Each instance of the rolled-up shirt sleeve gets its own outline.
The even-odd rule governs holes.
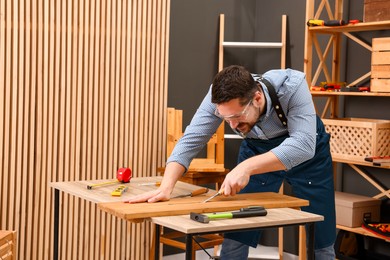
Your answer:
[[[285,94],[288,98],[286,101],[287,109],[288,131],[289,137],[284,140],[279,146],[271,150],[285,166],[287,170],[288,170],[312,158],[315,154],[316,140],[316,114],[311,95],[304,76],[302,74],[300,78],[298,78],[286,81],[284,84],[287,84],[287,90]]]
[[[211,137],[216,131],[222,121],[221,119],[214,115],[215,108],[215,104],[211,103],[211,86],[207,94],[200,105],[190,123],[186,128],[184,132],[183,136],[176,145],[167,161],[167,164],[171,162],[176,162],[182,165],[187,171],[189,166],[191,162],[203,148],[207,143]]]

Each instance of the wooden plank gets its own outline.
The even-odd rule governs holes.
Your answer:
[[[223,69],[224,65],[224,53],[223,49],[224,35],[224,30],[225,18],[224,14],[220,14],[219,19],[219,51],[218,58],[219,56],[218,67],[218,71],[220,71]]]
[[[45,4],[45,12],[47,16],[47,22],[48,26],[46,39],[48,50],[48,57],[46,67],[48,71],[47,83],[49,87],[48,88],[48,113],[47,138],[48,142],[47,155],[47,162],[46,169],[49,174],[47,174],[47,181],[49,182],[53,181],[54,176],[53,171],[54,160],[56,151],[54,149],[55,141],[53,137],[54,135],[54,112],[56,104],[55,101],[55,91],[56,87],[55,74],[56,67],[55,66],[55,38],[57,34],[55,30],[55,5],[47,2]],[[54,217],[51,210],[49,205],[52,205],[52,202],[50,194],[50,188],[46,186],[46,199],[45,203],[47,206],[45,215],[50,217],[50,223],[54,223]],[[45,253],[47,255],[51,258],[53,258],[52,249],[54,245],[54,240],[51,240],[48,247],[46,248]],[[46,227],[45,237],[50,237],[54,232],[50,225]]]
[[[118,83],[119,94],[117,107],[118,115],[118,120],[117,125],[121,126],[118,130],[118,143],[119,141],[118,150],[117,161],[119,166],[125,166],[130,167],[125,162],[124,154],[125,146],[125,137],[126,133],[124,125],[125,125],[126,115],[125,102],[127,85],[125,85],[126,74],[125,69],[127,55],[126,48],[126,32],[127,24],[126,26],[127,12],[127,0],[123,4],[120,1],[117,6],[118,10],[118,31],[120,34],[120,38],[117,42],[117,49],[116,56],[118,59],[117,67],[118,67],[117,79]]]
[[[212,221],[206,224],[191,220],[188,215],[184,215],[167,217],[154,217],[149,220],[155,223],[167,227],[186,234],[193,234],[205,232],[220,232],[228,230],[236,230],[248,228],[263,228],[273,226],[278,226],[296,224],[304,224],[312,222],[323,221],[324,217],[319,215],[289,208],[274,208],[270,209],[267,209],[267,215],[265,216],[252,217],[236,219],[227,219]]]
[[[188,214],[191,212],[195,212],[200,213],[222,211],[236,210],[243,207],[259,205],[263,206],[266,208],[289,207],[299,207],[308,205],[308,201],[299,199],[276,193],[261,193],[241,194],[231,197],[220,196],[207,203],[201,203],[213,193],[192,197],[179,198],[168,201],[156,203],[146,203],[147,207],[145,207],[145,203],[129,204],[121,202],[112,202],[98,203],[98,208],[104,211],[126,220],[135,220],[158,216],[171,216],[183,214]]]
[[[344,35],[352,40],[361,46],[369,51],[372,51],[372,47],[368,44],[354,35],[348,32],[343,32]]]
[[[337,228],[340,229],[355,233],[365,236],[373,237],[375,238],[379,238],[375,234],[366,230],[361,227],[352,228],[340,225],[336,225]],[[385,239],[385,241],[390,242],[390,239]],[[379,239],[383,239],[382,237]]]
[[[95,129],[96,119],[97,112],[94,108],[96,104],[98,89],[99,88],[94,86],[97,85],[95,72],[97,69],[96,55],[98,52],[97,44],[99,35],[96,24],[97,16],[97,1],[90,1],[90,19],[89,17],[90,39],[88,49],[89,64],[88,71],[88,95],[85,97],[88,101],[88,121],[87,134],[88,138],[87,145],[87,151],[88,157],[86,160],[86,179],[91,179],[95,174],[95,170],[97,165],[96,158],[97,149],[94,149],[94,146],[97,134],[96,133],[97,129]],[[84,259],[93,258],[95,257],[94,253],[95,229],[96,225],[91,225],[86,223],[87,227],[85,231],[86,234],[87,248],[84,253]],[[90,221],[96,221],[94,206],[87,202],[86,215],[86,219]]]
[[[157,27],[159,32],[160,38],[158,42],[158,51],[155,55],[159,58],[158,60],[160,64],[164,60],[168,59],[169,39],[169,28],[170,6],[170,0],[163,2],[158,1],[157,12]],[[167,98],[162,97],[167,97],[168,93],[168,63],[163,63],[163,66],[159,66],[159,86],[161,83],[162,89],[159,103],[162,108],[167,108]],[[166,138],[166,119],[165,110],[159,113],[163,118],[163,123],[160,127],[160,139],[164,145],[167,141]],[[165,160],[166,156],[163,152],[161,157],[160,155],[161,165]]]
[[[389,60],[389,64],[385,65],[372,65],[371,74],[371,78],[380,78],[385,79],[390,78],[390,62]]]
[[[305,38],[304,45],[305,43],[304,54],[304,66],[303,71],[304,71],[306,75],[306,79],[309,86],[309,87],[315,84],[315,81],[314,83],[312,78],[313,56],[313,34],[309,32],[309,28],[305,26]],[[305,17],[314,17],[314,19],[316,19],[314,15],[314,1],[306,1],[306,8]]]
[[[104,122],[102,122],[103,128],[103,154],[102,161],[103,159],[102,178],[109,178],[113,177],[112,164],[112,125],[112,91],[115,87],[112,82],[114,75],[112,75],[112,67],[114,66],[113,61],[112,48],[115,44],[115,36],[114,29],[112,26],[112,19],[113,15],[112,8],[112,1],[108,0],[106,3],[104,12],[106,16],[105,27],[106,29],[104,54],[106,61],[104,64],[104,108],[103,112],[104,118]],[[100,248],[100,259],[109,259],[110,255],[110,244],[109,242],[112,228],[109,215],[103,214],[101,216],[101,226],[102,230]]]
[[[372,52],[372,56],[371,63],[373,65],[389,65],[390,63],[390,51],[388,52],[374,52],[376,51]]]
[[[31,87],[31,81],[27,77],[24,83],[25,89],[25,95],[23,113],[23,130],[21,138],[23,139],[23,158],[24,158],[23,162],[20,166],[23,171],[28,171],[30,162],[29,161],[29,128],[30,99]],[[19,252],[23,252],[21,250],[26,250],[27,245],[28,241],[28,216],[32,216],[29,214],[28,207],[29,197],[27,192],[23,192],[21,196],[21,208],[26,209],[21,212],[21,227],[27,227],[25,228],[20,228],[18,234],[23,239],[19,239]],[[30,50],[31,42],[31,24],[26,24],[25,43],[26,48],[25,49],[25,70],[24,75],[30,75],[31,68],[30,64],[31,56],[31,48]],[[24,6],[25,10],[25,16],[22,18],[26,21],[30,21],[30,3],[26,2]],[[23,181],[22,186],[22,191],[28,190],[31,184]],[[27,258],[27,250],[25,254]]]
[[[5,38],[6,40],[6,22],[5,1],[0,1],[0,11],[3,15],[0,16],[0,68],[5,68],[6,67],[5,54],[6,49],[5,47],[6,43]],[[5,148],[4,143],[4,127],[5,107],[2,105],[0,107],[0,170],[3,170],[4,163],[3,158],[5,152],[4,149]],[[0,208],[5,208],[5,195],[4,190],[6,189],[6,185],[3,180],[6,174],[2,174],[0,177],[0,197],[3,199],[0,199]],[[5,103],[5,88],[0,88],[0,104],[6,104]],[[5,86],[5,70],[3,69],[0,72],[0,85]],[[1,212],[1,218],[3,219],[5,212]],[[4,224],[0,222],[0,229],[3,228]]]
[[[37,2],[31,4],[31,31],[32,29],[31,38],[31,58],[29,66],[31,66],[31,74],[30,78],[31,84],[29,116],[29,124],[36,126],[37,123],[36,118],[36,105],[37,85],[37,51],[36,53],[37,47],[38,36],[37,29],[38,28],[37,21]],[[30,217],[26,225],[32,227],[28,228],[26,244],[27,246],[26,255],[25,257],[30,259],[37,258],[36,251],[36,247],[32,246],[34,241],[40,241],[33,235],[38,233],[37,229],[36,231],[37,225],[32,221],[38,217],[36,212],[38,208],[34,204],[36,198],[34,192],[33,196],[28,196],[28,214]],[[29,142],[30,142],[28,146],[29,150],[29,168],[27,172],[36,173],[35,156],[35,150],[36,148],[35,143],[36,127],[30,128],[29,135]],[[35,190],[36,174],[30,174],[28,190]]]
[[[287,45],[286,47],[287,41],[287,15],[282,15],[282,20],[281,37],[281,41],[282,45],[281,52],[281,64],[280,68],[283,69],[287,68],[286,67],[286,53]]]
[[[9,203],[7,209],[9,213],[8,216],[8,229],[15,230],[15,224],[14,222],[16,218],[15,211],[15,203],[11,203],[15,201],[15,193],[16,195],[15,187],[18,180],[17,167],[17,130],[20,129],[17,123],[18,116],[19,88],[22,88],[18,81],[18,66],[19,66],[17,58],[18,58],[18,46],[19,42],[18,35],[19,25],[17,13],[14,8],[12,14],[14,27],[12,28],[11,41],[12,46],[10,50],[11,54],[12,66],[8,69],[10,69],[10,75],[9,82],[10,80],[11,107],[10,130],[10,137],[9,164],[9,177],[8,190],[9,188],[8,199]],[[16,10],[18,9],[18,4],[15,4]]]
[[[306,254],[307,254],[306,241],[306,231],[304,226],[299,226],[299,243],[298,248],[299,260],[303,260],[307,259]]]
[[[152,120],[153,116],[150,111],[151,111],[151,107],[149,102],[153,100],[153,94],[154,94],[148,86],[150,86],[151,78],[150,70],[151,70],[152,63],[147,61],[151,61],[151,41],[147,40],[152,38],[151,32],[152,28],[151,20],[152,16],[151,11],[152,1],[144,1],[145,9],[144,15],[145,15],[144,22],[145,20],[145,55],[144,59],[145,73],[145,81],[144,108],[144,112],[145,118],[144,120],[146,128],[144,131],[145,133],[144,151],[143,168],[143,172],[148,173],[152,171],[151,158],[150,154],[152,154],[150,149],[152,141],[150,137],[152,135],[153,127],[151,120]],[[142,250],[141,258],[145,259]],[[144,237],[140,240],[144,242]],[[147,174],[144,175],[147,176]]]
[[[390,37],[382,37],[378,38],[373,38],[372,41],[372,51],[390,51]]]
[[[125,40],[125,44],[122,49],[125,51],[123,69],[127,72],[123,74],[124,82],[125,87],[123,96],[126,103],[130,100],[130,93],[131,89],[130,82],[130,76],[128,72],[130,71],[131,45],[131,16],[132,4],[127,1],[126,3],[127,5],[125,9],[126,12],[124,16],[125,22],[125,33],[123,39]],[[122,108],[124,119],[123,123],[125,131],[124,132],[124,143],[129,145],[130,141],[130,131],[131,131],[129,126],[131,117],[130,118],[131,112],[130,105],[127,105]],[[125,164],[130,166],[129,153],[130,147],[124,146],[123,156]]]
[[[371,79],[371,91],[376,92],[390,92],[390,79]]]
[[[134,97],[133,101],[135,114],[140,115],[141,113],[140,106],[142,82],[141,78],[142,72],[141,64],[142,54],[142,9],[142,1],[137,0],[137,9],[135,14],[136,18],[135,37],[135,45],[136,49],[135,58],[135,80],[134,84],[135,90]],[[141,148],[140,127],[141,126],[140,117],[135,117],[134,122],[134,136],[136,137],[134,141],[134,150],[139,151],[143,148]],[[140,178],[143,174],[138,174],[139,171],[141,173],[141,165],[140,152],[138,152],[133,155],[134,159],[134,165],[133,170]]]
[[[135,100],[139,97],[136,97],[136,63],[137,41],[137,18],[138,5],[137,1],[132,1],[131,5],[131,15],[129,21],[131,24],[131,33],[128,35],[131,36],[131,43],[129,52],[130,52],[129,70],[130,72],[130,99],[129,103],[130,115],[129,122],[130,126],[131,126],[129,130],[131,138],[130,137],[129,143],[130,147],[135,148],[136,141],[135,138],[136,134],[135,123],[135,117],[136,113],[135,108],[136,105]],[[129,160],[129,164],[132,165],[136,164],[136,159],[134,154],[130,152]],[[131,239],[129,243],[130,252],[135,252],[135,240]],[[136,230],[132,224],[129,232],[132,237],[136,237]]]
[[[18,81],[19,85],[24,87],[19,87],[18,102],[18,125],[17,130],[20,131],[17,135],[17,160],[16,165],[17,169],[21,169],[24,163],[23,156],[24,148],[23,133],[28,130],[24,124],[24,106],[26,98],[25,76],[26,65],[25,60],[25,34],[26,26],[25,22],[19,21],[19,38],[18,55],[19,57],[18,64],[19,62],[18,71],[19,76]],[[19,181],[17,176],[16,183],[15,193],[16,198],[14,201],[14,205],[18,207],[23,204],[24,196],[26,196],[22,193],[24,185],[23,182]],[[26,213],[17,211],[17,215],[15,218],[14,230],[18,230],[19,234],[23,231],[18,227],[24,226],[21,224],[25,221],[21,217]],[[25,3],[19,3],[19,7],[20,13],[19,20],[24,19]],[[17,245],[13,245],[14,249],[15,259],[19,258],[16,254]],[[0,121],[1,119],[1,110],[0,112]],[[1,78],[0,80],[0,85],[2,83]],[[1,48],[1,41],[0,43],[0,50]],[[0,163],[0,170],[1,168],[1,161]],[[0,187],[2,186],[0,180]],[[0,32],[0,38],[2,37]],[[0,140],[1,138],[1,132],[0,134]],[[1,68],[1,61],[0,66]],[[1,97],[0,100],[1,103]],[[1,140],[0,143],[1,146]],[[0,154],[1,157],[1,151]]]
[[[88,117],[89,105],[90,102],[88,101],[91,97],[89,94],[90,87],[88,83],[89,73],[90,52],[89,54],[90,26],[89,22],[90,16],[90,10],[89,1],[80,3],[80,26],[82,31],[81,35],[82,35],[79,45],[80,54],[78,62],[78,68],[79,66],[78,75],[79,75],[78,84],[81,88],[79,96],[79,105],[81,111],[79,112],[80,122],[83,121],[77,131],[79,137],[77,143],[79,143],[80,148],[79,155],[80,158],[75,158],[79,161],[80,167],[77,166],[79,173],[79,178],[83,179],[87,179],[87,167],[90,153],[87,149],[87,145],[90,135],[87,135],[90,117]],[[79,220],[79,229],[81,232],[80,237],[80,241],[89,241],[89,228],[90,224],[85,220],[91,218],[85,201],[81,200],[79,206],[79,214],[86,217]],[[86,259],[87,257],[86,252],[90,249],[84,245],[87,243],[79,243],[77,250],[77,259]]]
[[[66,9],[63,9],[63,15],[66,20],[64,25],[66,41],[65,39],[65,48],[66,52],[64,57],[66,60],[64,65],[66,74],[65,75],[65,85],[64,83],[65,91],[65,109],[64,123],[65,129],[64,134],[65,138],[64,149],[64,180],[74,180],[74,165],[73,158],[71,153],[71,149],[73,146],[73,133],[72,129],[73,109],[73,101],[72,97],[73,91],[72,87],[73,85],[73,69],[76,64],[73,64],[73,53],[72,49],[73,45],[72,28],[73,8],[72,1],[68,1],[66,5]],[[68,258],[70,255],[73,250],[70,246]],[[73,208],[72,198],[70,200],[70,207]],[[71,221],[70,216],[71,212],[72,211],[68,212],[69,221]]]
[[[131,43],[129,52],[130,52],[129,68],[130,78],[130,91],[129,108],[130,112],[129,119],[129,125],[131,126],[129,129],[129,133],[131,137],[129,140],[129,148],[136,149],[136,143],[135,138],[136,134],[135,129],[135,118],[136,114],[135,107],[135,99],[137,99],[136,94],[136,65],[137,39],[136,34],[137,36],[137,10],[138,8],[137,1],[132,1],[131,7],[131,19],[129,19],[129,23],[131,23],[129,36],[131,36],[129,43]],[[135,155],[129,151],[129,165],[133,165],[136,164]]]
[[[32,113],[36,113],[36,120],[35,129],[36,127],[35,143],[36,149],[41,152],[34,157],[35,169],[34,180],[35,178],[34,192],[35,196],[34,201],[37,206],[34,207],[34,216],[40,216],[44,215],[42,211],[43,206],[42,204],[42,189],[41,182],[37,180],[38,178],[42,179],[42,183],[46,183],[46,175],[42,176],[43,166],[43,160],[45,151],[44,142],[43,131],[45,116],[43,115],[44,111],[44,102],[45,102],[43,94],[44,85],[43,72],[43,61],[44,57],[43,42],[43,25],[42,0],[38,0],[35,5],[36,9],[36,23],[37,49],[36,48],[37,63],[34,65],[37,66],[36,77],[37,82],[36,89],[36,106],[32,112]],[[37,244],[43,244],[43,219],[37,219],[34,223],[34,234],[37,234]],[[33,255],[40,260],[42,257],[42,253],[41,248],[33,247]]]
[[[88,61],[85,55],[84,48],[84,42],[86,38],[86,29],[84,16],[89,14],[84,9],[85,1],[80,1],[78,4],[76,1],[77,8],[75,8],[74,23],[74,27],[79,29],[77,32],[77,39],[74,46],[76,46],[74,63],[76,64],[75,75],[75,105],[75,134],[75,148],[74,157],[75,166],[74,170],[76,179],[83,179],[84,170],[82,148],[83,150],[83,130],[86,120],[83,120],[84,112],[85,110],[83,104],[83,94],[87,88],[87,85],[84,85],[83,78],[85,76],[83,72],[84,66],[82,65]],[[85,216],[84,206],[84,201],[76,200],[75,205],[76,210],[73,215],[75,223],[75,233],[78,237],[74,241],[73,247],[75,248],[74,257],[81,260],[85,247],[83,241],[85,241],[85,235],[84,218],[79,220],[79,216]]]
[[[48,20],[47,3],[41,0],[38,0],[38,7],[39,8],[38,15],[38,32],[39,39],[38,44],[38,55],[39,59],[38,66],[43,71],[39,75],[38,79],[39,90],[38,99],[40,99],[40,104],[38,108],[40,131],[37,137],[37,143],[40,147],[41,155],[36,157],[41,162],[37,163],[41,169],[36,176],[40,176],[40,180],[37,191],[39,200],[39,209],[38,216],[47,216],[45,215],[51,211],[46,211],[47,208],[51,208],[46,204],[46,195],[49,188],[45,184],[48,178],[47,171],[47,158],[48,154],[47,150],[48,146],[47,132],[48,128],[48,83],[47,81],[49,72],[48,63]],[[38,221],[39,239],[39,244],[44,244],[46,239],[43,239],[49,235],[47,232],[46,218],[42,218]],[[38,259],[42,259],[49,253],[45,251],[45,247],[40,247],[38,250]]]
[[[116,26],[114,26],[116,33],[115,58],[115,86],[116,86],[114,110],[114,125],[118,126],[114,133],[113,162],[114,167],[120,167],[124,166],[123,159],[121,155],[123,150],[123,143],[125,143],[121,139],[123,135],[123,130],[120,123],[124,121],[121,118],[122,114],[120,110],[120,105],[124,103],[121,102],[121,93],[123,93],[123,82],[121,78],[122,68],[121,64],[123,64],[122,51],[121,47],[123,43],[123,38],[122,31],[123,33],[122,14],[122,1],[114,1],[115,8],[112,9],[116,12],[115,19]],[[111,243],[111,254],[110,259],[114,259],[121,255],[121,249],[123,246],[123,239],[121,239],[121,225],[120,221],[116,218],[112,218],[112,222],[114,227],[112,235],[115,239],[115,243]]]
[[[138,1],[134,1],[133,17],[132,36],[133,37],[132,44],[132,69],[134,74],[132,76],[132,98],[131,102],[132,106],[132,129],[134,137],[136,136],[138,138],[132,138],[133,146],[136,150],[140,150],[139,130],[140,125],[139,118],[135,115],[140,113],[140,107],[139,103],[140,99],[140,83],[141,72],[140,68],[141,38],[141,19],[142,3]],[[132,165],[140,166],[139,153],[131,155],[133,161]],[[140,169],[134,168],[135,172]]]
[[[10,202],[9,199],[10,187],[9,189],[10,176],[9,172],[10,155],[10,143],[11,135],[10,131],[11,113],[11,101],[12,85],[11,74],[12,40],[12,29],[9,25],[6,29],[5,34],[6,35],[4,45],[5,43],[4,72],[4,96],[3,100],[4,108],[4,113],[2,126],[4,130],[3,135],[3,144],[4,146],[0,149],[4,149],[3,156],[3,165],[2,172],[7,173],[3,175],[2,199],[2,207],[7,209]],[[2,209],[1,215],[1,219],[3,219],[3,222],[0,227],[2,229],[7,229],[9,225],[9,221],[8,212]],[[5,11],[5,21],[8,25],[12,23],[12,12],[11,5],[7,5]]]
[[[150,49],[151,47],[150,58],[150,78],[151,76],[150,83],[152,85],[156,85],[157,79],[155,76],[157,72],[157,59],[156,55],[157,37],[157,23],[156,18],[157,2],[153,1],[151,5],[151,14],[150,12],[151,18],[151,44]],[[158,109],[159,105],[155,106],[151,107],[150,114],[151,112],[151,120],[150,124],[155,127],[151,127],[151,148],[150,146],[151,151],[162,151],[158,144],[158,139],[159,121],[159,116]],[[151,153],[151,164],[153,168],[150,172],[155,172],[155,169],[159,166],[158,161],[158,154],[154,153]],[[154,91],[153,96],[152,102],[155,104],[159,104],[160,95],[161,95],[160,91]]]

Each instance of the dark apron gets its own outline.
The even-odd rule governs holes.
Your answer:
[[[296,197],[310,201],[310,205],[306,207],[301,207],[303,211],[314,213],[324,216],[324,221],[315,223],[315,249],[324,248],[330,246],[334,243],[336,235],[335,210],[333,170],[329,144],[330,135],[326,133],[322,121],[317,116],[317,130],[316,149],[315,156],[311,159],[287,171],[279,171],[255,175],[251,176],[249,183],[240,193],[266,192],[278,192],[281,185],[284,179],[292,186],[293,192]],[[282,136],[270,140],[244,139],[241,145],[239,154],[238,163],[256,155],[267,152],[281,144],[288,136]],[[225,238],[232,239],[256,248],[260,238],[260,231],[249,231],[241,232],[226,233]]]

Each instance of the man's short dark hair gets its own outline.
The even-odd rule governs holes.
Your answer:
[[[212,85],[212,103],[219,104],[227,102],[233,99],[239,98],[242,105],[246,103],[250,100],[257,89],[257,84],[248,70],[242,66],[232,65],[225,68],[218,73],[214,78]]]

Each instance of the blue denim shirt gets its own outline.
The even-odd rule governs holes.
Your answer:
[[[280,121],[274,110],[267,88],[261,82],[261,84],[267,103],[266,113],[261,116],[256,124],[253,128],[246,136],[246,138],[262,139],[266,140],[281,136],[288,134],[289,136],[283,143],[271,150],[276,156],[285,166],[287,170],[301,163],[310,159],[314,156],[316,143],[316,113],[310,92],[305,78],[305,74],[299,71],[289,69],[284,70],[271,70],[261,75],[266,79],[274,86],[281,105],[288,121],[287,129]],[[167,162],[176,162],[182,165],[187,169],[192,160],[207,143],[223,120],[214,114],[217,105],[211,102],[211,86],[208,92],[192,119],[190,124],[186,128],[183,137],[179,140]],[[254,79],[258,80],[259,76],[254,74]]]

